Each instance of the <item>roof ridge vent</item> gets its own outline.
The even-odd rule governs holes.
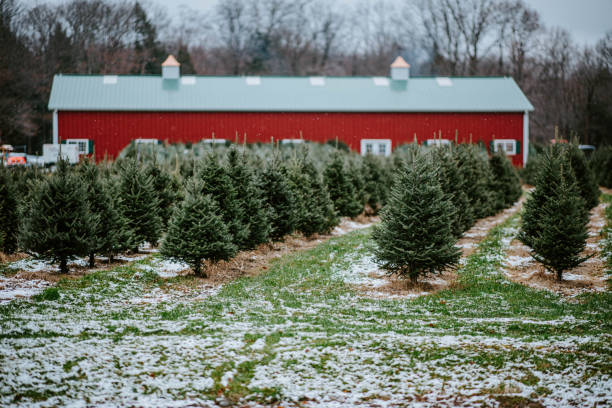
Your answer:
[[[391,79],[395,81],[407,81],[409,78],[410,65],[399,55],[395,60],[390,66],[391,70]]]
[[[162,64],[162,79],[170,79],[174,80],[179,79],[180,75],[180,64],[171,53],[167,58]]]

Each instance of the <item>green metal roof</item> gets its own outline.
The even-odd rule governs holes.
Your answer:
[[[385,77],[240,77],[184,76],[177,80],[164,79],[160,76],[55,75],[53,82],[49,104],[49,110],[112,111],[246,111],[319,112],[513,112],[532,111],[533,107],[512,78],[504,77],[463,77],[459,78],[413,77],[406,81],[394,81]]]

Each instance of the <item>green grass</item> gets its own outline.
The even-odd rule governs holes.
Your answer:
[[[248,401],[270,404],[278,401],[321,400],[330,395],[337,399],[355,397],[351,404],[376,404],[386,400],[414,401],[440,394],[440,380],[451,397],[461,400],[477,394],[483,404],[526,404],[544,401],[554,405],[554,399],[570,388],[579,396],[602,387],[611,372],[612,297],[609,292],[582,295],[577,303],[508,281],[502,272],[505,244],[515,235],[519,220],[518,214],[493,229],[458,271],[459,283],[451,289],[414,299],[386,300],[365,298],[338,275],[369,254],[370,231],[362,230],[329,240],[312,249],[276,259],[265,274],[251,278],[242,278],[224,286],[216,295],[195,301],[200,281],[192,277],[161,279],[155,273],[138,267],[149,259],[109,271],[98,271],[77,280],[65,280],[30,301],[16,301],[0,306],[0,364],[8,369],[0,381],[0,404],[46,401],[53,406],[86,399],[93,405],[111,402],[116,405],[165,405],[169,399],[191,401],[196,405],[221,397],[233,402]],[[138,300],[157,292],[166,294],[166,302],[148,303]],[[522,386],[531,391],[528,399],[511,395]],[[37,378],[33,385],[17,380],[19,374]],[[95,388],[110,381],[111,385],[102,396]],[[149,395],[154,403],[139,402],[138,395]],[[491,378],[500,379],[496,384],[486,382]],[[60,388],[67,397],[58,397]]]

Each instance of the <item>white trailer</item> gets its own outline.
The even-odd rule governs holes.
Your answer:
[[[46,164],[51,164],[56,163],[60,156],[72,164],[75,164],[79,162],[79,152],[77,144],[43,144],[43,162]]]

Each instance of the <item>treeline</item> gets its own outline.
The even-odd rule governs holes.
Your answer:
[[[74,167],[60,161],[55,172],[46,173],[34,168],[0,168],[0,215],[1,227],[0,250],[4,252],[25,251],[33,255],[59,264],[62,272],[68,272],[67,262],[73,257],[88,256],[92,267],[98,254],[110,258],[122,252],[137,252],[143,243],[160,244],[161,255],[188,262],[198,274],[202,274],[203,261],[212,262],[232,258],[238,251],[254,248],[263,243],[280,240],[296,231],[306,236],[329,233],[343,217],[378,214],[390,201],[397,200],[390,192],[391,185],[404,186],[403,169],[414,167],[415,158],[424,155],[431,159],[432,173],[450,207],[447,226],[452,243],[474,224],[476,219],[493,214],[515,202],[522,192],[516,171],[506,157],[498,153],[489,158],[486,151],[472,145],[427,148],[411,145],[387,158],[368,155],[363,157],[328,144],[222,146],[201,143],[187,149],[183,146],[131,145],[117,161],[96,164],[88,160]],[[425,201],[418,205],[423,212],[436,207],[437,202]]]
[[[51,141],[51,115],[46,109],[53,75],[57,73],[105,74],[159,74],[161,63],[168,53],[176,54],[184,74],[222,75],[388,75],[390,62],[400,53],[410,62],[413,75],[505,75],[514,77],[536,108],[531,117],[531,139],[543,142],[550,140],[557,125],[564,137],[578,136],[582,143],[599,145],[611,143],[608,131],[612,123],[612,32],[594,46],[578,47],[564,29],[545,27],[536,11],[521,0],[414,0],[408,1],[390,0],[364,1],[353,6],[321,0],[223,0],[206,12],[184,9],[176,21],[170,21],[165,10],[152,4],[130,0],[67,0],[63,3],[51,2],[26,3],[15,0],[0,0],[0,39],[3,49],[0,59],[0,137],[2,143],[25,144],[30,152],[40,152],[41,143]]]
[[[304,145],[300,148],[238,147],[207,147],[205,154],[181,159],[184,165],[176,167],[143,152],[134,157],[130,154],[113,162],[95,163],[88,160],[74,167],[60,160],[55,171],[47,173],[35,168],[0,168],[0,227],[0,250],[6,253],[25,251],[37,257],[59,264],[61,272],[67,273],[70,258],[89,255],[90,267],[95,265],[97,254],[110,258],[124,252],[136,253],[145,241],[155,246],[162,240],[161,251],[163,255],[190,263],[198,274],[203,260],[216,261],[233,257],[238,250],[252,249],[263,243],[281,240],[287,235],[298,232],[306,236],[329,233],[343,216],[354,217],[365,212],[375,214],[385,203],[391,172],[387,162],[373,156],[364,158],[329,146],[311,147],[327,152],[325,161],[314,161],[310,146]]]

